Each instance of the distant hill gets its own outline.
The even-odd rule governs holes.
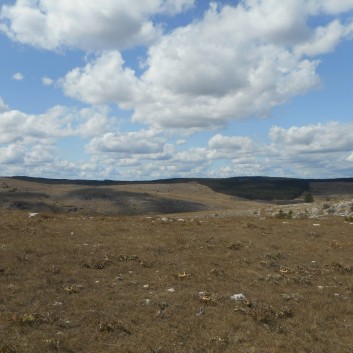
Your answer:
[[[230,195],[253,200],[264,200],[268,201],[277,200],[291,200],[297,198],[304,192],[309,190],[309,182],[306,180],[281,178],[259,177],[252,177],[240,178],[234,177],[236,178],[220,179],[212,179],[203,181],[202,183],[208,186],[215,191]]]
[[[145,181],[125,181],[103,180],[81,180],[59,179],[35,178],[23,176],[15,176],[13,179],[52,185],[67,185],[69,184],[87,186],[107,186],[118,185],[141,184],[161,184],[184,183],[194,182],[211,188],[213,191],[250,200],[262,200],[266,201],[281,200],[292,200],[307,192],[311,192],[311,185],[318,183],[325,183],[329,185],[332,183],[347,183],[351,184],[353,189],[353,178],[325,179],[302,179],[290,178],[268,177],[257,176],[253,177],[210,178],[176,178]]]

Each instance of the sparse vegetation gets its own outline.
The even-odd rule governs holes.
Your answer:
[[[289,210],[287,213],[285,212],[281,209],[276,213],[275,217],[278,219],[292,219],[293,215],[293,210]]]
[[[353,216],[345,216],[345,221],[349,222],[353,222]]]
[[[313,205],[283,205],[279,212],[277,204],[239,200],[213,191],[199,184],[149,184],[122,189],[106,185],[101,193],[88,184],[78,186],[62,185],[37,185],[31,189],[21,181],[12,179],[3,184],[3,195],[14,189],[9,197],[23,205],[15,209],[0,208],[0,353],[64,352],[69,353],[103,352],[214,353],[330,353],[335,352],[352,353],[352,286],[353,260],[351,200],[337,203],[334,195],[329,208],[323,207],[316,193]],[[156,215],[160,205],[184,207],[196,203],[208,206],[201,212]],[[135,207],[138,215],[130,216],[114,213],[111,209],[120,210],[119,200],[127,207]],[[56,209],[29,210],[17,209],[38,205],[38,200]],[[155,202],[147,206],[137,206],[140,200]],[[66,197],[78,194],[76,199]]]
[[[311,193],[307,193],[304,198],[305,203],[310,203],[314,202],[314,198]]]
[[[209,187],[214,191],[253,200],[292,200],[299,196],[309,188],[309,183],[307,180],[284,178],[252,177],[237,177],[239,178],[217,179],[212,179],[200,180],[199,182]]]
[[[24,211],[1,211],[0,226],[0,292],[0,353],[69,352],[196,352],[259,352],[263,353],[304,352],[331,353],[335,351],[350,353],[352,348],[351,334],[352,294],[351,276],[353,272],[351,226],[334,217],[321,221],[320,236],[308,236],[308,230],[314,227],[311,219],[293,219],[285,226],[275,218],[261,219],[257,217],[200,217],[183,215],[183,221],[172,221],[167,218],[136,216],[125,217],[117,216],[112,217],[57,214],[40,214],[32,218]]]
[[[137,183],[146,185],[155,183],[162,184],[183,183],[196,182],[206,186],[217,192],[223,193],[228,195],[241,197],[246,199],[257,200],[291,200],[299,196],[309,189],[309,184],[310,180],[303,179],[285,178],[257,177],[244,177],[222,178],[181,178],[139,182],[114,181],[110,180],[100,181],[78,180],[49,179],[39,178],[17,177],[14,179],[48,184],[51,185],[68,185],[72,184],[86,186],[100,186],[104,187],[118,185],[136,184]],[[353,180],[347,179],[347,181],[353,182]]]

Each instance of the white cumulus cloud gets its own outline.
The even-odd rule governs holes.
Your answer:
[[[320,8],[324,13],[333,14],[337,14],[353,10],[353,1],[351,0],[339,0],[341,1],[333,0],[312,0],[311,2],[316,5],[316,7]]]
[[[115,101],[122,107],[127,107],[134,101],[135,97],[140,95],[142,91],[140,87],[140,83],[136,76],[134,71],[128,68],[123,68],[124,61],[119,51],[109,51],[101,54],[93,61],[89,63],[83,68],[76,68],[70,71],[61,82],[65,93],[69,96],[94,104],[102,104]]]
[[[110,132],[98,137],[93,138],[87,147],[87,151],[92,154],[103,153],[111,153],[135,155],[142,154],[150,154],[162,152],[164,147],[163,140],[157,136],[154,131],[146,131],[141,131],[125,133]]]
[[[19,164],[24,162],[25,150],[22,146],[19,146],[15,144],[10,144],[10,145],[0,148],[0,164]]]
[[[353,124],[333,122],[326,124],[311,124],[286,128],[275,126],[269,130],[269,143],[260,143],[245,136],[232,136],[222,130],[231,121],[257,117],[266,117],[273,108],[320,86],[318,68],[324,54],[334,51],[342,41],[351,39],[353,34],[353,0],[244,0],[229,2],[212,2],[205,13],[188,24],[164,29],[165,16],[173,16],[189,9],[195,4],[195,0],[121,0],[76,0],[14,0],[0,6],[0,30],[13,41],[49,50],[60,51],[78,49],[86,51],[85,62],[82,66],[73,67],[58,82],[47,76],[42,77],[42,85],[60,87],[67,96],[92,105],[83,109],[57,105],[40,114],[31,114],[9,108],[0,96],[0,161],[6,173],[21,174],[21,163],[31,174],[66,177],[74,175],[79,177],[140,179],[176,176],[284,175],[301,176],[327,176],[348,175],[353,172]],[[59,159],[57,144],[67,137],[74,137],[85,145],[85,161],[76,162]],[[119,118],[113,116],[107,105],[113,103],[126,112],[122,115],[139,126],[139,131],[119,131]],[[189,140],[194,131],[219,129],[207,142],[196,145]],[[139,68],[130,63],[132,51],[127,50],[144,44]],[[24,75],[18,71],[12,78],[23,81]]]
[[[306,59],[302,56],[309,53],[305,46],[312,41],[319,29],[310,29],[306,21],[309,15],[309,8],[300,1],[285,1],[277,6],[275,15],[269,1],[244,2],[236,6],[211,7],[202,19],[162,36],[158,42],[150,47],[145,62],[145,71],[139,76],[131,69],[126,66],[122,54],[116,51],[108,51],[100,54],[85,66],[71,70],[62,80],[62,85],[66,94],[77,99],[93,104],[102,104],[115,102],[119,107],[133,111],[132,121],[149,125],[155,128],[183,128],[206,129],[224,125],[231,120],[242,119],[252,116],[266,116],[272,108],[287,101],[294,96],[304,94],[320,84],[320,80],[316,72],[319,61]],[[334,37],[327,45],[320,42],[312,52],[330,51],[345,30],[337,23],[340,35]],[[332,24],[327,31],[335,31]]]
[[[50,78],[45,76],[45,77],[42,78],[42,82],[44,86],[52,86],[54,84],[54,80]]]
[[[38,143],[43,144],[52,144],[60,138],[70,136],[75,136],[90,137],[97,134],[109,131],[114,123],[114,118],[110,116],[109,110],[104,107],[96,107],[79,109],[62,106],[56,106],[41,114],[27,114],[21,111],[8,109],[0,113],[0,144],[34,144]]]
[[[299,44],[295,48],[295,52],[300,55],[304,55],[313,56],[330,52],[334,50],[339,43],[342,38],[349,37],[353,32],[353,27],[351,22],[348,26],[342,25],[339,20],[334,20],[326,26],[321,26],[316,29],[309,40]]]
[[[253,146],[253,142],[249,137],[235,136],[225,136],[221,134],[217,134],[211,138],[208,143],[209,148],[214,149],[220,149],[241,150],[248,150],[252,148]]]
[[[169,129],[178,128],[193,130],[212,129],[226,125],[230,121],[253,117],[265,117],[274,107],[285,103],[293,97],[304,94],[320,85],[320,78],[317,73],[319,62],[314,56],[331,52],[342,40],[350,38],[353,32],[353,21],[345,19],[346,13],[353,10],[352,1],[310,0],[244,0],[232,5],[223,5],[213,2],[203,17],[165,34],[155,21],[155,14],[177,14],[195,5],[193,0],[169,1],[165,0],[117,2],[112,0],[104,0],[98,4],[92,0],[74,2],[47,0],[26,1],[18,0],[12,5],[3,5],[1,9],[2,29],[13,40],[49,49],[72,47],[98,52],[88,58],[85,66],[73,68],[59,81],[66,95],[91,104],[116,104],[121,108],[132,112],[131,120],[155,128]],[[137,73],[125,62],[123,49],[148,42],[148,52],[143,61],[143,73]],[[329,18],[327,23],[318,25],[310,20],[324,14]],[[42,79],[45,85],[52,81]]]
[[[353,123],[342,124],[344,123],[331,122],[327,124],[313,124],[301,127],[293,127],[286,129],[275,126],[271,128],[269,135],[275,146],[280,151],[284,151],[288,154],[304,153],[308,154],[313,153],[340,152],[349,151],[353,149]]]
[[[24,75],[22,73],[19,72],[15,73],[12,77],[12,79],[18,81],[22,81],[24,79]]]
[[[147,1],[133,0],[126,1],[106,0],[81,0],[69,1],[47,0],[16,0],[14,4],[2,5],[0,15],[0,29],[6,33],[11,39],[29,45],[50,50],[55,50],[68,47],[89,50],[101,50],[130,47],[141,44],[148,43],[160,35],[161,29],[153,23],[150,17],[157,14],[173,14],[184,11],[194,5],[194,0],[151,0]]]

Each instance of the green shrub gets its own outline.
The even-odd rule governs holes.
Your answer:
[[[293,216],[293,211],[291,210],[288,211],[288,213],[285,213],[281,208],[275,216],[278,219],[291,219]]]
[[[314,199],[312,195],[313,194],[308,193],[306,194],[304,199],[305,203],[311,203],[315,200]]]

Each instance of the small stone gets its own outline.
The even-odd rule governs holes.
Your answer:
[[[246,299],[245,295],[241,293],[239,294],[235,294],[230,297],[231,300],[240,301],[242,301]]]
[[[61,302],[54,302],[53,306],[60,306],[64,304]]]

